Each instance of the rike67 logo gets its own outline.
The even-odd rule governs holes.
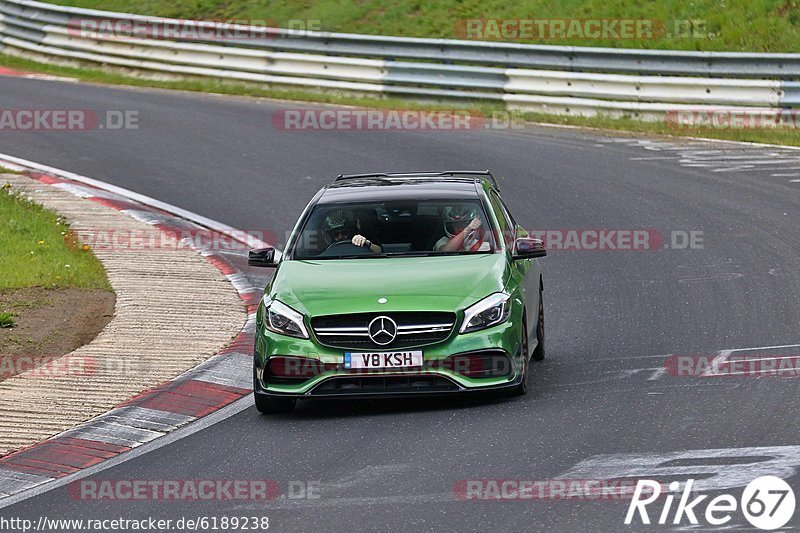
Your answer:
[[[673,509],[673,504],[681,485],[676,480],[668,485],[669,492],[662,498],[662,484],[652,480],[638,480],[624,523],[628,525],[634,523],[637,514],[642,524],[651,524],[650,510],[661,510],[653,518],[657,524],[685,525],[684,519],[694,526],[699,524],[698,516],[704,519],[706,524],[713,526],[723,526],[730,523],[739,511],[753,527],[763,530],[774,530],[782,527],[790,521],[795,511],[795,495],[789,484],[776,476],[762,476],[750,482],[744,490],[739,501],[731,494],[719,495],[706,502],[708,495],[695,495],[692,491],[694,480],[688,480],[683,487],[677,504]],[[663,505],[652,505],[657,501]]]

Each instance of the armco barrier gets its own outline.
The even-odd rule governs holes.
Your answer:
[[[126,38],[88,31],[81,21],[113,21],[125,23],[136,29],[186,23],[177,20],[59,6],[27,0],[0,0],[0,49],[3,53],[28,54],[55,60],[89,62],[161,75],[198,76],[268,84],[421,98],[498,101],[513,109],[589,115],[600,113],[654,119],[671,110],[740,106],[751,108],[780,108],[800,105],[800,70],[800,54],[777,54],[656,51],[536,45],[455,40],[408,38],[283,30],[276,28],[236,26],[252,38],[220,41],[174,41],[139,33]],[[195,22],[193,27],[211,30],[222,26],[217,22]]]

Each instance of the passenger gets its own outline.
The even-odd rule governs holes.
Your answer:
[[[442,214],[445,233],[443,237],[436,242],[433,250],[444,252],[473,251],[487,251],[491,249],[490,243],[486,241],[479,210],[475,205],[462,205],[445,207]]]

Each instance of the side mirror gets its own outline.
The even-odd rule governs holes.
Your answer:
[[[250,250],[248,254],[248,265],[256,267],[275,267],[278,265],[275,261],[275,249],[271,247],[259,249]]]
[[[541,257],[545,257],[547,254],[546,248],[542,240],[533,238],[517,238],[515,245],[516,251],[512,257],[514,260],[523,259],[528,259]]]

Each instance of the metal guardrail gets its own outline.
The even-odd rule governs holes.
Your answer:
[[[174,41],[147,36],[146,28],[171,24],[184,26],[187,21],[58,6],[29,0],[0,0],[0,49],[4,53],[27,54],[54,60],[74,60],[161,74],[210,77],[267,84],[424,98],[503,101],[509,108],[560,113],[630,115],[648,119],[666,112],[709,106],[745,106],[749,108],[776,108],[800,105],[800,82],[788,80],[800,79],[800,54],[717,53],[552,46],[454,40],[407,38],[334,33],[304,32],[262,27],[232,27],[255,37],[244,39]],[[132,36],[122,39],[109,34],[86,31],[81,21],[116,21],[133,27]],[[192,22],[193,27],[214,31],[222,25],[213,22]]]

